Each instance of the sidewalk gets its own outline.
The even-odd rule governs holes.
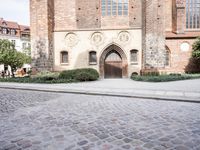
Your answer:
[[[200,79],[192,80],[188,80],[171,82],[153,83],[141,82],[133,81],[129,79],[107,79],[91,82],[76,83],[68,84],[33,84],[11,83],[0,83],[0,88],[9,89],[33,90],[39,91],[52,92],[70,93],[81,94],[96,95],[115,96],[124,97],[143,98],[161,100],[176,101],[193,102],[200,103]]]

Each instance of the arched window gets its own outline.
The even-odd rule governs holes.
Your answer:
[[[97,59],[96,52],[94,51],[90,51],[89,54],[89,64],[96,64],[97,63]]]
[[[169,48],[167,46],[166,48],[166,53],[165,62],[165,66],[170,66],[170,54],[171,56]]]
[[[199,0],[186,0],[186,28],[189,29],[199,29],[200,27],[200,4]]]
[[[102,16],[128,16],[128,0],[101,0],[101,8]]]
[[[130,51],[130,55],[131,63],[137,63],[138,61],[138,50],[134,50],[136,49]]]
[[[68,52],[66,51],[62,51],[61,54],[61,63],[66,64],[68,64]]]

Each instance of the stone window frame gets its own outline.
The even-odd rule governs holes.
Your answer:
[[[16,30],[15,29],[11,29],[10,32],[11,35],[16,35]]]
[[[186,18],[185,16],[186,22],[186,30],[200,30],[200,2],[199,2],[192,0],[186,0],[185,7],[186,11],[185,12]],[[198,6],[197,4],[198,2]],[[191,16],[192,15],[194,16]]]
[[[5,28],[2,29],[2,34],[8,34],[8,30]]]
[[[114,0],[100,0],[101,16],[104,17],[110,17],[115,16],[115,17],[119,16],[122,17],[128,17],[129,15],[129,0],[116,0],[117,2],[115,3],[113,2]],[[120,3],[121,7],[119,5]],[[119,9],[120,8],[122,9]]]
[[[60,64],[63,65],[69,65],[69,52],[65,50],[64,50],[60,52]],[[64,60],[63,56],[64,57],[63,55],[64,53],[67,54],[67,62],[64,62],[63,58]]]
[[[131,65],[138,65],[139,59],[139,50],[135,49],[131,49],[133,50],[130,50],[130,59]],[[131,55],[135,54],[135,58],[133,58],[133,56]],[[135,59],[135,60],[134,61],[134,59]]]
[[[89,65],[97,65],[97,52],[95,51],[89,51],[88,55],[89,53]],[[96,55],[95,56],[95,58],[92,58],[92,54]]]

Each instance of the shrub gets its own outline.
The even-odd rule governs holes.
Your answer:
[[[137,76],[139,74],[137,72],[133,72],[131,76]]]
[[[144,71],[143,76],[159,76],[159,72],[145,72]]]
[[[200,37],[198,37],[196,41],[194,43],[192,47],[193,49],[192,56],[195,58],[200,59]]]
[[[50,72],[46,71],[42,72],[40,72],[36,75],[31,78],[34,78],[39,80],[48,81],[57,80],[59,76],[59,73]]]
[[[131,76],[131,80],[132,79],[136,81],[140,81],[151,82],[162,82],[175,81],[182,80],[191,79],[195,79],[200,78],[200,74],[193,75],[189,74],[183,74],[185,75],[177,74],[169,74],[171,75],[167,75],[151,76]]]
[[[98,73],[95,69],[85,68],[86,69],[82,69],[68,70],[64,71],[60,73],[59,78],[64,79],[69,79],[79,81],[93,81],[98,79],[99,78],[99,74]]]
[[[181,76],[181,74],[179,73],[171,73],[168,75],[173,76]]]

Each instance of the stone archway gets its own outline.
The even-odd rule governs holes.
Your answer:
[[[101,78],[124,78],[128,77],[128,72],[127,68],[128,68],[127,58],[123,50],[118,46],[113,44],[106,48],[101,55],[100,60],[100,74]],[[114,61],[112,57],[116,57],[114,59]]]

